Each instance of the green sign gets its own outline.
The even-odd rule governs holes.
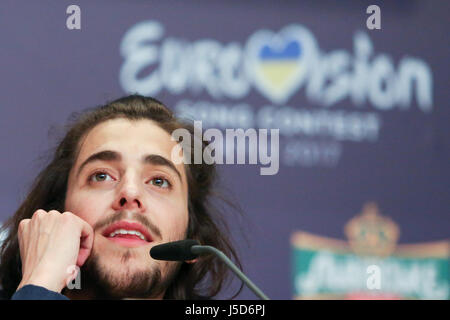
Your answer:
[[[449,258],[418,258],[390,256],[386,258],[368,257],[362,257],[351,253],[347,254],[337,253],[327,250],[311,250],[294,247],[293,252],[293,274],[294,294],[295,298],[318,298],[322,297],[349,298],[367,298],[432,299],[449,299]],[[374,276],[379,277],[379,288],[371,288],[370,282]],[[378,268],[379,274],[374,274],[370,265]]]

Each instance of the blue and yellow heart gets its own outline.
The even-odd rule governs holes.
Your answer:
[[[262,46],[259,52],[259,57],[260,61],[259,66],[262,74],[266,80],[266,83],[270,84],[275,91],[283,90],[294,74],[301,71],[300,61],[301,62],[302,49],[300,43],[297,41],[292,40],[292,41],[287,42],[283,48],[277,50],[268,44]]]

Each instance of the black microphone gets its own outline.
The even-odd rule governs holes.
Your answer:
[[[166,243],[152,247],[150,251],[151,258],[158,260],[173,261],[181,261],[192,260],[198,256],[190,251],[191,247],[195,245],[200,245],[196,240],[182,240],[178,241]]]
[[[198,255],[205,254],[213,254],[226,264],[258,297],[264,300],[270,300],[240,269],[221,251],[211,246],[202,246],[195,240],[188,239],[166,243],[152,247],[150,251],[150,254],[153,259],[169,261],[183,261],[192,260],[198,257]]]

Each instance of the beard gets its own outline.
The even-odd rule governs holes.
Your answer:
[[[128,263],[132,257],[131,249],[121,253],[120,261],[122,266],[119,271],[116,266],[111,266],[103,264],[98,253],[92,252],[90,256],[80,270],[81,274],[81,288],[83,292],[83,297],[87,295],[91,298],[98,299],[119,299],[130,298],[143,299],[162,298],[165,292],[173,282],[181,266],[182,262],[171,262],[166,266],[167,270],[164,277],[161,270],[163,266],[158,261],[144,269],[133,269],[132,262]],[[74,292],[80,290],[70,290]]]

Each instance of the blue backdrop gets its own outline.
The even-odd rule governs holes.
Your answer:
[[[260,165],[221,165],[222,183],[247,215],[233,231],[241,242],[240,230],[246,234],[250,244],[238,244],[245,271],[272,299],[290,299],[294,295],[290,275],[290,237],[297,229],[344,240],[343,226],[369,201],[376,202],[382,213],[392,218],[401,228],[400,244],[448,239],[450,214],[450,116],[448,23],[449,1],[399,1],[381,2],[381,30],[369,30],[366,26],[368,1],[202,1],[31,1],[3,0],[0,6],[0,103],[1,107],[0,130],[1,183],[0,222],[12,214],[26,195],[30,183],[44,163],[39,157],[47,154],[60,134],[59,128],[72,112],[95,106],[132,92],[155,96],[180,114],[202,120],[205,128],[280,128],[280,168],[276,175],[260,175]],[[74,3],[81,9],[81,29],[68,30],[66,8]],[[255,298],[250,291],[245,290],[238,298]]]

